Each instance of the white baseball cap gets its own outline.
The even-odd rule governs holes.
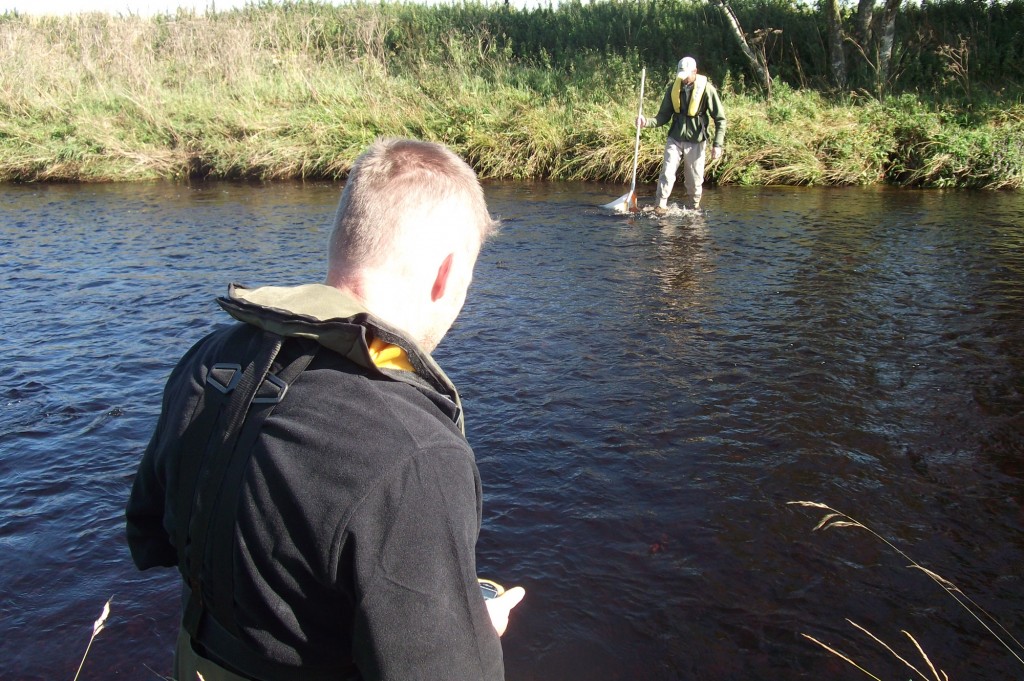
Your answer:
[[[678,62],[677,69],[677,76],[681,78],[685,78],[692,74],[696,69],[696,61],[691,57],[684,57]]]

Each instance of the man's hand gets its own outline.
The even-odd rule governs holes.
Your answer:
[[[723,156],[724,152],[723,148],[719,146],[713,146],[711,155],[713,161],[717,161]]]
[[[485,600],[486,605],[494,627],[500,637],[502,636],[507,628],[510,611],[522,600],[525,595],[525,590],[521,587],[513,587],[504,592],[502,595],[492,599]]]
[[[637,116],[636,124],[638,127],[643,128],[647,126],[647,119],[641,114]]]

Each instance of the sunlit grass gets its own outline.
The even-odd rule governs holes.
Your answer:
[[[939,586],[964,610],[968,613],[1019,663],[1024,667],[1024,645],[994,617],[949,580],[914,560],[904,551],[870,527],[850,516],[823,503],[808,501],[792,501],[787,504],[822,510],[825,514],[813,529],[814,531],[846,528],[863,530],[908,562],[908,568],[921,572]],[[935,666],[929,656],[915,638],[904,630],[900,631],[913,643],[915,652],[927,668],[927,672],[921,670],[879,637],[853,621],[846,620],[852,625],[883,648],[924,681],[949,681],[946,673]],[[803,636],[856,668],[864,674],[880,681],[879,677],[866,669],[859,663],[837,649],[807,634]]]
[[[488,38],[484,24],[469,33],[445,30],[441,10],[417,9],[423,25],[395,33],[396,12],[384,5],[354,4],[334,7],[300,3],[286,7],[267,5],[207,16],[187,13],[151,18],[89,14],[61,18],[1,17],[0,27],[0,181],[76,180],[101,181],[165,178],[342,178],[366,144],[381,135],[410,136],[444,143],[469,160],[484,178],[628,182],[631,176],[639,66],[632,58],[579,53],[570,63],[552,64],[543,53],[532,60],[517,59]],[[936,110],[915,99],[832,101],[816,93],[777,86],[770,101],[723,83],[721,87],[729,119],[725,158],[708,168],[709,181],[724,184],[868,185],[886,182],[904,186],[1024,187],[1024,107],[1013,105],[975,112],[969,120]],[[667,128],[644,131],[637,170],[640,183],[656,182]],[[650,73],[644,111],[655,112],[670,74]],[[430,38],[414,46],[415,30]]]

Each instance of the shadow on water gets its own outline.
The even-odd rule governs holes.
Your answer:
[[[488,201],[505,226],[484,250],[463,315],[436,354],[465,395],[468,428],[485,487],[485,523],[479,545],[480,573],[529,590],[504,641],[509,681],[856,677],[856,671],[801,637],[808,633],[843,650],[884,678],[906,673],[899,663],[844,622],[849,617],[894,644],[909,630],[952,679],[1013,678],[1021,668],[939,589],[866,534],[851,529],[812,533],[819,515],[786,504],[802,498],[825,502],[863,521],[960,587],[1020,635],[1024,456],[1024,199],[1019,194],[722,187],[707,193],[702,214],[613,216],[597,209],[622,187],[540,183],[487,185]],[[174,360],[197,338],[226,320],[212,302],[228,282],[294,284],[321,278],[323,246],[340,187],[327,184],[154,186],[17,186],[0,188],[0,247],[4,251],[0,437],[0,676],[25,679],[71,678],[103,602],[113,593],[113,613],[90,655],[83,678],[167,674],[178,615],[174,572],[135,573],[123,544],[121,513],[132,475],[157,413],[160,388]]]

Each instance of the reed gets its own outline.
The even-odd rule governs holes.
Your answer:
[[[7,14],[0,21],[0,181],[96,181],[204,178],[254,179],[343,178],[360,151],[378,135],[410,136],[444,143],[469,160],[483,178],[627,182],[631,176],[637,79],[642,58],[635,50],[538,49],[528,57],[518,53],[510,37],[497,33],[498,20],[539,27],[545,17],[467,3],[458,7],[359,3],[335,6],[301,3],[251,5],[244,10],[202,15],[185,12],[151,18],[94,14],[44,19]],[[835,100],[814,91],[777,84],[768,100],[727,73],[719,84],[730,117],[725,159],[709,168],[710,183],[753,184],[956,186],[1011,188],[1024,186],[1024,105],[996,103],[969,111],[927,104],[913,94],[886,101],[854,98]],[[664,127],[643,133],[637,180],[652,184],[659,173],[665,131]],[[671,72],[650,69],[645,112],[655,112]],[[558,21],[594,24],[588,10],[573,6]]]
[[[77,681],[80,675],[92,644],[101,631],[105,628],[105,624],[110,612],[110,606],[113,596],[105,603],[100,616],[94,623],[93,630],[79,666],[74,677],[73,681]]]
[[[1007,629],[987,611],[950,581],[911,558],[908,554],[870,527],[844,513],[819,502],[805,501],[792,501],[787,504],[820,510],[826,512],[812,531],[846,528],[860,529],[874,537],[909,563],[908,567],[924,574],[936,584],[973,618],[1020,664],[1024,666],[1024,645]],[[927,666],[928,673],[923,672],[898,653],[890,646],[862,626],[847,620],[851,624],[884,648],[924,681],[948,681],[948,676],[936,667],[915,638],[906,631],[901,631],[913,644],[916,652]],[[844,654],[809,635],[803,634],[806,638],[855,667],[866,675],[879,678]]]
[[[927,667],[929,674],[925,673],[899,653],[890,645],[862,626],[847,618],[847,622],[878,644],[924,681],[949,681],[948,675],[943,671],[936,668],[930,658],[917,641],[910,633],[904,630],[900,631],[913,643],[915,650],[920,656]],[[847,655],[807,634],[801,634],[806,638],[835,656],[841,659],[876,681],[882,681],[882,679],[866,669]]]

